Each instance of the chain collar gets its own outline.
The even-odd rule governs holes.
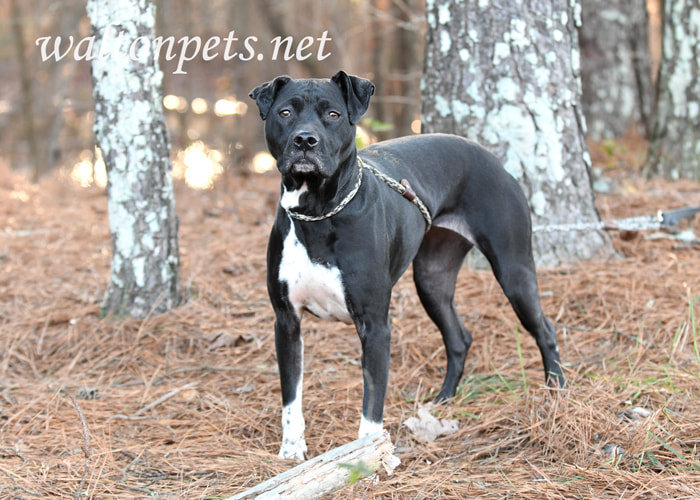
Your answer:
[[[359,167],[358,170],[358,179],[352,191],[333,209],[331,211],[319,216],[311,216],[299,213],[289,209],[285,208],[285,211],[293,218],[301,221],[310,222],[320,221],[332,217],[338,213],[355,197],[361,185],[363,174],[363,163],[359,156],[357,158]]]
[[[432,224],[432,217],[427,207],[412,189],[405,179],[399,182],[387,176],[369,164],[365,164],[359,156],[357,156],[358,166],[358,178],[356,184],[352,190],[334,209],[329,212],[319,216],[311,216],[299,213],[289,209],[285,208],[285,211],[293,218],[302,221],[309,222],[320,221],[332,217],[341,211],[356,195],[361,185],[364,169],[367,169],[388,186],[403,196],[417,206],[426,221],[426,231],[429,230]]]

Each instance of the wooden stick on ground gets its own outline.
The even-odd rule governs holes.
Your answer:
[[[352,470],[362,470],[362,476],[374,474],[383,464],[390,473],[400,460],[392,455],[394,449],[388,431],[384,431],[356,440],[318,456],[239,494],[230,497],[226,500],[239,500],[256,498],[265,499],[281,498],[290,499],[315,499],[342,488],[349,482]]]

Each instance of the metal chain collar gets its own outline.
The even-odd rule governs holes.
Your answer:
[[[417,206],[427,223],[427,228],[430,228],[432,221],[431,215],[427,207],[417,195],[410,190],[411,196],[406,196],[410,189],[407,185],[399,182],[389,177],[370,165],[364,163],[358,155],[358,179],[352,191],[331,211],[319,216],[311,216],[299,213],[285,208],[286,212],[293,218],[301,221],[310,222],[320,221],[332,217],[341,211],[356,195],[361,185],[363,174],[363,169],[367,169],[371,172],[388,186],[403,196]]]
[[[320,221],[332,217],[341,211],[355,196],[359,190],[362,180],[362,168],[359,168],[358,171],[358,179],[353,189],[334,209],[327,213],[319,216],[311,216],[302,214],[285,208],[286,212],[292,217],[300,221],[311,222]],[[362,162],[358,156],[358,160],[360,167],[362,166]]]

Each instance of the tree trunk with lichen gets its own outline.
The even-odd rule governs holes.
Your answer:
[[[479,142],[500,157],[507,171],[519,181],[530,203],[534,225],[598,222],[589,173],[590,159],[585,138],[585,124],[580,105],[580,64],[577,29],[580,25],[580,5],[574,0],[534,0],[495,2],[487,0],[428,0],[426,7],[428,26],[423,85],[422,120],[423,132],[452,132]],[[552,266],[579,259],[602,258],[615,254],[609,236],[602,230],[591,229],[583,232],[561,231],[538,231],[533,234],[535,256],[539,265]]]
[[[104,298],[102,313],[141,318],[169,310],[179,302],[178,278],[179,264],[177,225],[169,155],[170,144],[162,107],[162,73],[151,49],[155,34],[155,8],[150,0],[88,0],[87,9],[95,42],[95,57],[92,61],[93,94],[95,103],[95,134],[106,165],[108,179],[107,188],[109,221],[113,253],[110,282]]]
[[[650,136],[649,156],[644,170],[648,173],[661,175],[673,179],[684,178],[700,181],[700,10],[697,0],[664,0],[663,5],[663,48],[657,83],[657,103]]]
[[[582,4],[582,27],[580,33],[583,93],[582,102],[590,137],[596,139],[620,137],[631,129],[646,135],[652,99],[652,90],[649,47],[648,42],[648,18],[645,0],[584,0]]]

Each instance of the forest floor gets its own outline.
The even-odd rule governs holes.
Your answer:
[[[235,494],[293,466],[279,459],[281,400],[273,344],[273,317],[265,286],[265,246],[278,194],[277,175],[228,176],[211,191],[199,192],[178,184],[176,191],[180,225],[182,305],[170,313],[142,320],[98,318],[99,302],[109,278],[110,246],[104,190],[79,187],[59,174],[34,185],[0,165],[0,498],[219,498]],[[402,464],[393,473],[347,487],[328,498],[554,498],[700,498],[700,247],[639,233],[611,234],[621,258],[539,270],[543,307],[557,328],[569,388],[552,397],[544,386],[540,357],[533,340],[523,332],[490,272],[464,269],[458,281],[457,306],[474,338],[459,395],[451,405],[430,409],[439,418],[458,420],[458,432],[427,443],[419,442],[403,423],[440,390],[445,362],[441,337],[421,308],[408,272],[394,288],[391,315],[393,325],[391,375],[384,420]],[[357,438],[361,403],[360,343],[352,327],[305,318],[305,414],[310,458]],[[605,146],[595,161],[607,165],[608,193],[597,196],[602,219],[654,214],[658,210],[700,204],[700,184],[639,180],[624,155]]]

